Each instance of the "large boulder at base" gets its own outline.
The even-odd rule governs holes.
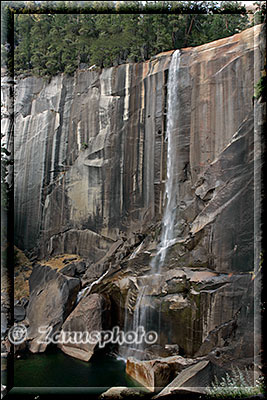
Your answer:
[[[29,347],[30,351],[35,353],[45,351],[47,344],[45,343],[37,343],[41,341],[44,342],[45,333],[40,333],[39,328],[44,327],[52,328],[50,335],[60,329],[63,323],[73,308],[80,286],[80,280],[76,278],[68,277],[52,269],[48,266],[44,266],[36,264],[33,269],[29,282],[30,286],[30,297],[26,315],[29,325],[28,333]]]
[[[185,388],[190,391],[201,393],[205,393],[205,388],[210,385],[214,378],[214,374],[216,367],[208,360],[204,360],[183,370],[168,386],[163,389],[160,393],[153,397],[153,399],[157,399],[170,395],[178,394],[181,388]]]
[[[71,356],[85,361],[89,361],[93,354],[97,343],[91,343],[86,339],[86,335],[94,331],[100,332],[106,328],[108,319],[107,318],[106,312],[109,308],[108,302],[102,295],[96,294],[92,294],[82,299],[78,305],[63,324],[62,329],[65,332],[79,332],[85,335],[82,340],[77,341],[73,338],[72,343],[59,343],[58,345],[62,351]],[[86,342],[84,343],[78,343],[80,342]]]
[[[169,394],[164,394],[159,398],[162,400],[176,400],[180,399],[183,400],[201,400],[206,399],[206,391],[205,389],[200,387],[196,388],[186,388],[180,387],[182,388],[176,388],[174,392]],[[152,400],[153,400],[157,397],[152,397]]]
[[[171,382],[177,374],[179,372],[198,361],[193,359],[187,358],[187,359],[181,356],[174,356],[172,357],[160,358],[152,360],[142,361],[136,359],[131,357],[127,360],[126,369],[126,373],[129,375],[152,392],[160,390]]]
[[[139,399],[137,398],[143,399],[147,396],[146,392],[136,388],[120,387],[112,387],[105,392],[100,395],[99,399],[102,400],[118,400],[127,399],[132,400]]]

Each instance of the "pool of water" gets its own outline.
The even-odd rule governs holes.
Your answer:
[[[66,355],[58,349],[54,349],[45,353],[37,354],[24,354],[18,359],[14,360],[14,380],[15,392],[40,394],[43,393],[55,392],[60,393],[64,387],[66,392],[74,391],[78,392],[87,392],[102,393],[110,387],[117,386],[136,387],[141,386],[129,376],[125,372],[126,366],[125,362],[110,355],[102,353],[94,355],[89,362],[84,362]]]

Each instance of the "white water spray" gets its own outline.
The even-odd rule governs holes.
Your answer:
[[[81,300],[81,299],[90,294],[91,291],[93,287],[94,286],[101,282],[104,277],[106,276],[109,271],[109,269],[107,269],[107,271],[103,274],[96,280],[92,282],[92,283],[81,290],[79,292],[77,296],[76,304],[78,304]]]
[[[179,111],[178,82],[178,75],[180,64],[180,51],[176,50],[173,54],[170,62],[167,89],[168,96],[167,101],[167,128],[165,141],[167,141],[167,177],[165,185],[164,204],[165,208],[162,223],[162,230],[160,242],[157,249],[157,253],[151,263],[151,270],[150,274],[155,277],[160,273],[164,263],[169,245],[173,244],[175,240],[174,233],[174,226],[176,219],[176,211],[179,199],[178,170],[177,150],[178,140],[178,127]],[[148,286],[144,286],[138,295],[135,307],[133,319],[133,330],[142,325],[146,327],[149,323],[146,308],[141,306],[142,300]],[[160,328],[160,319],[157,324]]]

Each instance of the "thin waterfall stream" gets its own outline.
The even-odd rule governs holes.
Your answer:
[[[165,192],[164,196],[165,200],[165,208],[162,223],[162,228],[161,239],[158,248],[157,254],[153,259],[151,265],[151,273],[160,273],[162,267],[164,263],[168,248],[174,240],[174,228],[176,217],[176,210],[179,198],[177,175],[177,166],[178,162],[177,157],[177,136],[176,132],[178,128],[178,112],[179,108],[178,101],[178,74],[180,63],[180,51],[177,50],[173,53],[170,65],[167,89],[168,96],[167,111],[167,129],[166,133],[167,147],[167,177],[165,185]]]
[[[166,257],[169,246],[173,243],[175,239],[174,228],[176,220],[176,214],[179,197],[178,174],[177,146],[178,126],[179,114],[178,113],[179,107],[178,84],[178,75],[180,64],[180,51],[176,50],[173,54],[170,62],[167,89],[167,127],[165,140],[167,143],[167,176],[165,184],[164,203],[164,213],[162,221],[162,229],[160,241],[157,248],[157,253],[150,263],[151,269],[149,275],[155,279],[160,278],[160,274]],[[133,315],[132,330],[137,331],[138,327],[142,326],[146,329],[149,325],[149,316],[146,308],[142,303],[146,294],[147,289],[149,289],[150,283],[141,287],[136,300],[135,307]],[[138,358],[138,352],[142,351],[142,344],[135,347],[134,355]],[[132,355],[132,348],[126,350],[126,356]],[[159,317],[156,328],[160,329],[161,322]],[[127,313],[127,303],[124,311]],[[125,326],[126,331],[129,327]]]
[[[94,286],[100,283],[108,273],[111,270],[108,268],[105,273],[104,273],[98,278],[96,280],[92,282],[87,286],[80,290],[77,296],[76,305],[85,297],[89,295],[90,294],[93,287]]]

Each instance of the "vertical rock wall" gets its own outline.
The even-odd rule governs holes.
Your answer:
[[[166,126],[166,107],[168,68],[172,51],[159,55],[144,63],[122,65],[104,70],[79,70],[73,78],[60,75],[48,82],[40,78],[29,77],[19,80],[16,85],[15,112],[15,241],[20,248],[29,249],[38,246],[42,255],[63,252],[78,253],[97,261],[122,233],[139,231],[162,216],[164,185],[166,170],[166,145],[164,141]],[[222,270],[231,270],[241,263],[246,267],[252,248],[253,213],[249,211],[253,206],[253,172],[247,168],[253,161],[253,134],[247,139],[243,133],[253,129],[253,98],[256,68],[255,61],[258,57],[261,26],[257,25],[239,34],[194,48],[182,49],[179,77],[179,111],[180,119],[177,151],[181,198],[177,213],[176,235],[183,238],[190,232],[199,240],[198,232],[203,231],[202,256],[199,252],[194,262],[206,263]],[[234,249],[241,249],[239,261],[235,258]],[[243,179],[247,182],[248,196],[244,195],[246,190]],[[232,261],[229,265],[229,253]]]
[[[166,175],[166,145],[165,141],[168,67],[172,55],[172,51],[158,55],[145,63],[127,64],[103,70],[79,70],[73,78],[61,75],[47,82],[43,79],[30,77],[18,80],[16,87],[15,110],[15,242],[22,249],[38,248],[40,256],[62,253],[77,253],[94,262],[102,258],[120,237],[127,238],[130,233],[144,232],[162,217],[164,202],[163,198]],[[207,354],[217,346],[227,348],[228,353],[253,355],[253,304],[254,236],[259,233],[254,230],[255,164],[261,153],[254,151],[255,129],[254,115],[260,105],[253,103],[254,86],[259,79],[263,64],[265,40],[262,26],[258,25],[239,34],[194,48],[182,49],[178,74],[179,108],[179,126],[177,130],[177,161],[180,200],[176,212],[175,231],[177,240],[168,251],[160,282],[151,282],[148,304],[152,304],[152,311],[161,315],[161,339],[163,343],[177,343],[186,355]],[[128,298],[134,297],[145,281],[153,253],[153,246],[145,240],[135,256],[127,258],[126,254],[121,264],[119,251],[114,260],[124,269],[94,288],[110,295],[116,314],[116,321],[123,321]],[[235,348],[227,346],[241,337],[241,341]],[[135,275],[144,273],[142,279],[138,280]]]
[[[170,54],[163,54],[148,62],[141,64],[128,64],[100,71],[78,71],[74,78],[57,76],[48,83],[40,78],[24,78],[17,83],[15,134],[15,188],[16,218],[15,233],[18,246],[28,249],[35,247],[41,237],[42,253],[70,251],[98,259],[118,236],[120,231],[139,229],[144,220],[152,220],[162,207],[162,180],[165,90]]]

